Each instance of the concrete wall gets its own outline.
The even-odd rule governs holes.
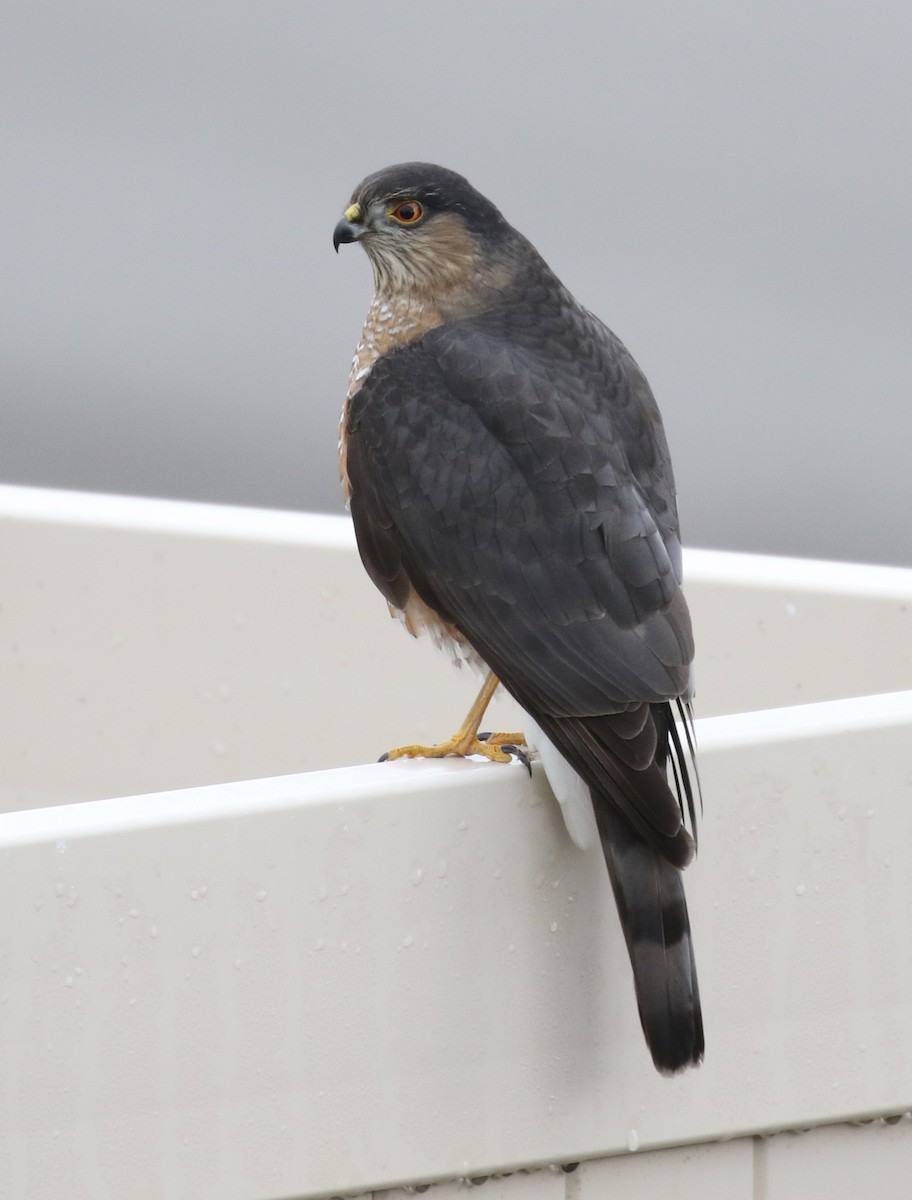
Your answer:
[[[706,812],[688,886],[707,1025],[707,1058],[701,1069],[669,1082],[653,1072],[638,1026],[625,952],[600,854],[570,845],[541,771],[450,760],[311,769],[369,758],[403,737],[438,737],[458,720],[470,683],[393,624],[360,571],[345,523],[328,519],[3,488],[1,618],[3,665],[0,957],[0,1194],[19,1197],[180,1197],[267,1200],[433,1184],[447,1200],[466,1186],[452,1180],[524,1172],[488,1182],[478,1196],[720,1195],[768,1200],[857,1194],[859,1178],[898,1198],[910,1123],[847,1125],[912,1109],[910,878],[903,850],[912,835],[908,757],[912,694],[907,690],[912,573],[707,554],[689,559],[709,711],[697,724]],[[756,1135],[821,1126],[812,1134]],[[580,1162],[572,1174],[543,1169]]]

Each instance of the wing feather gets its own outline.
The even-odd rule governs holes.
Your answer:
[[[514,304],[508,310],[441,327],[378,361],[352,402],[347,433],[351,505],[360,550],[369,572],[392,605],[400,607],[409,589],[459,630],[590,786],[611,803],[664,857],[682,866],[694,848],[664,774],[668,726],[661,715],[668,702],[688,693],[693,644],[689,617],[680,588],[680,555],[673,481],[658,413],[643,376],[616,338],[586,313],[555,330]],[[570,327],[573,346],[553,352]]]

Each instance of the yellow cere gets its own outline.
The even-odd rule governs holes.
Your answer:
[[[345,220],[349,222],[354,222],[360,220],[362,214],[360,205],[358,203],[354,203],[345,210],[344,215]]]

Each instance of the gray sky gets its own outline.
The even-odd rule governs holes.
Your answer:
[[[7,0],[0,15],[0,153],[4,165],[0,257],[0,478],[8,481],[341,512],[335,461],[338,416],[352,353],[370,295],[369,266],[357,247],[333,256],[331,231],[355,183],[370,170],[409,158],[437,161],[465,173],[534,242],[573,292],[617,331],[643,366],[663,409],[676,467],[685,540],[692,545],[912,564],[910,453],[912,442],[912,7],[906,1],[715,3],[505,3],[325,5],[294,0],[119,3]]]

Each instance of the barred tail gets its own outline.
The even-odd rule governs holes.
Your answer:
[[[681,871],[660,855],[604,800],[594,793],[593,798],[599,831],[633,971],[638,1007],[643,1031],[657,1070],[670,1075],[701,1061],[704,1053],[704,1035],[692,941]]]

